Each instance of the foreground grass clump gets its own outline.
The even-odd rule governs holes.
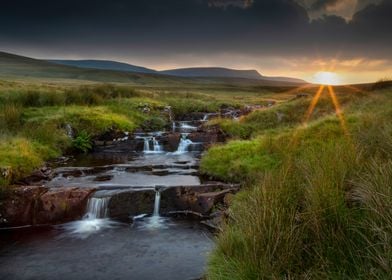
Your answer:
[[[31,172],[37,167],[41,165],[43,161],[51,157],[60,155],[57,151],[53,150],[49,147],[33,141],[30,141],[25,138],[7,138],[5,139],[1,139],[0,144],[0,165],[1,169],[0,180],[0,185],[3,185],[22,176]]]
[[[230,209],[230,217],[219,236],[217,248],[211,257],[208,272],[208,279],[389,279],[392,271],[392,170],[391,157],[392,126],[390,122],[392,98],[387,90],[353,103],[346,108],[345,126],[335,117],[323,117],[308,125],[288,129],[284,127],[249,141],[230,142],[225,146],[212,148],[203,160],[204,170],[211,168],[210,174],[228,178],[229,171],[251,178],[246,181],[247,187],[236,196]],[[259,156],[243,154],[232,147],[243,143],[260,154],[254,147],[260,147],[261,154],[268,152],[270,157],[279,156],[279,164],[265,168],[264,163],[258,163],[257,168],[237,169],[234,164],[246,164],[249,159]],[[231,155],[225,155],[225,168],[220,170],[213,167],[223,150]]]
[[[147,126],[160,116],[160,111],[165,104],[150,99],[148,93],[143,94],[136,92],[133,88],[107,85],[72,87],[27,85],[19,83],[6,83],[0,90],[0,167],[2,171],[0,175],[0,185],[7,185],[27,175],[40,166],[47,160],[60,155],[71,148],[84,152],[92,150],[92,139],[109,131],[127,131],[131,132],[147,123]],[[165,119],[161,117],[151,129],[160,128],[166,125]],[[69,137],[67,129],[72,129],[74,140]],[[141,109],[147,106],[150,110],[145,114]]]

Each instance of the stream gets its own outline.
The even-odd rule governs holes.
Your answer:
[[[190,140],[192,132],[196,131],[202,119],[195,122],[173,122],[171,131],[145,133],[136,133],[120,139],[116,139],[112,145],[101,147],[97,151],[87,155],[80,155],[54,166],[54,177],[45,184],[50,188],[65,187],[93,187],[98,190],[89,197],[83,219],[55,226],[44,226],[4,230],[0,230],[0,279],[153,279],[199,279],[204,275],[208,256],[214,246],[213,237],[209,230],[196,221],[172,218],[160,215],[160,207],[161,193],[159,187],[166,186],[196,186],[203,183],[198,174],[198,166],[204,143]],[[156,190],[152,213],[140,213],[125,220],[115,220],[109,217],[108,206],[112,195],[118,193],[120,188]],[[169,139],[176,139],[176,146]]]

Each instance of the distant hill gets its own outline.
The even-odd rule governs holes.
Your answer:
[[[0,79],[37,79],[43,81],[56,80],[100,82],[109,83],[124,83],[146,87],[172,88],[201,87],[229,87],[233,86],[244,87],[250,87],[269,86],[273,87],[290,86],[307,83],[300,80],[284,80],[290,78],[270,78],[262,76],[255,70],[237,70],[221,68],[214,68],[204,71],[205,74],[200,76],[191,71],[192,75],[181,75],[175,76],[169,73],[176,70],[157,72],[147,68],[114,62],[109,62],[95,61],[97,67],[106,67],[111,69],[100,69],[87,67],[79,67],[61,64],[50,61],[43,60],[2,52],[0,52]],[[122,70],[118,70],[120,65],[126,69],[133,67],[134,71]],[[137,72],[138,71],[149,71],[153,71],[153,73]]]
[[[162,75],[142,73],[118,71],[86,68],[83,68],[58,64],[43,60],[36,59],[3,52],[0,52],[0,78],[15,78],[19,79],[32,78],[44,80],[52,79],[78,80],[100,82],[104,82],[140,84],[148,84],[174,82],[177,80],[173,77],[165,77]]]
[[[186,77],[206,77],[237,78],[256,79],[260,79],[263,77],[255,70],[238,70],[225,68],[215,67],[201,67],[197,68],[184,68],[176,69],[161,71],[159,72],[168,75]]]
[[[147,73],[157,73],[157,71],[155,70],[143,67],[115,61],[101,60],[46,60],[49,62],[64,65],[82,68],[95,69],[107,70],[124,71],[128,72]]]
[[[161,71],[159,72],[164,74],[169,75],[184,77],[209,77],[232,78],[241,78],[257,80],[274,81],[280,82],[299,83],[307,83],[303,80],[294,78],[280,77],[269,77],[261,75],[258,71],[254,70],[239,70],[226,68],[216,67],[197,67],[193,68],[186,68],[176,69]]]

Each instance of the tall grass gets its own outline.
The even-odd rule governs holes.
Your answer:
[[[216,250],[211,257],[208,272],[208,279],[390,279],[392,271],[392,160],[392,126],[390,122],[391,111],[389,107],[392,100],[385,94],[383,98],[376,97],[374,104],[368,103],[366,111],[358,103],[349,109],[350,115],[345,115],[348,121],[349,135],[345,134],[337,119],[329,117],[322,118],[305,127],[298,127],[289,132],[283,128],[280,133],[275,131],[271,141],[264,142],[261,152],[269,151],[270,156],[280,155],[281,163],[271,168],[262,168],[262,163],[258,164],[259,175],[256,180],[248,181],[250,185],[235,198],[230,210],[230,217],[222,232],[218,237]],[[225,151],[231,154],[222,166],[233,166],[236,172],[241,171],[232,164],[235,160],[240,161],[236,165],[245,164],[252,156],[241,154],[233,148],[230,142],[229,145],[212,149],[212,156],[216,151]],[[251,143],[255,146],[260,145],[260,137],[249,141],[241,141],[236,145]],[[214,162],[209,151],[202,163]],[[227,170],[216,170],[212,168],[212,173],[219,172],[224,175]],[[242,174],[248,172],[246,169],[242,169]]]
[[[380,162],[373,160],[366,165],[365,170],[354,183],[356,187],[353,193],[353,197],[359,204],[362,209],[367,213],[360,227],[366,231],[360,233],[365,241],[366,260],[369,264],[368,276],[374,279],[388,279],[392,274],[392,161]]]
[[[24,109],[19,106],[14,104],[7,104],[3,106],[0,106],[2,112],[0,114],[0,123],[2,130],[8,130],[13,131],[17,130],[21,127],[22,123],[22,118],[23,110]]]

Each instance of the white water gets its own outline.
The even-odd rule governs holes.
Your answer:
[[[162,147],[156,139],[155,137],[142,137],[144,140],[144,147],[143,152],[148,154],[155,153],[162,153],[163,151]],[[152,142],[152,146],[150,145],[151,143],[149,142]]]
[[[107,218],[108,216],[108,206],[110,198],[111,197],[105,197],[101,198],[91,197],[88,201],[86,213],[84,217],[84,219],[98,219]]]
[[[69,234],[69,235],[83,239],[103,229],[108,228],[112,228],[118,224],[117,222],[113,221],[108,218],[108,206],[110,197],[91,197],[88,201],[86,212],[82,220],[71,222],[61,226],[65,229],[66,232],[65,235]]]
[[[184,122],[180,122],[180,127],[181,129],[190,130],[197,130],[197,127],[193,126],[190,125]]]
[[[154,152],[162,152],[162,149],[159,143],[155,138],[155,137],[152,138],[153,144],[153,148]]]
[[[73,138],[74,136],[73,130],[70,124],[66,124],[65,127],[66,131],[66,135],[70,138]]]
[[[177,150],[174,154],[180,154],[187,153],[189,150],[189,146],[193,144],[195,144],[189,139],[187,139],[187,134],[183,133],[181,138]]]
[[[155,195],[154,208],[153,212],[153,216],[159,216],[160,202],[160,197],[161,195],[159,190],[156,190]]]
[[[150,151],[150,147],[149,138],[145,137],[144,140],[144,152],[146,152]]]

